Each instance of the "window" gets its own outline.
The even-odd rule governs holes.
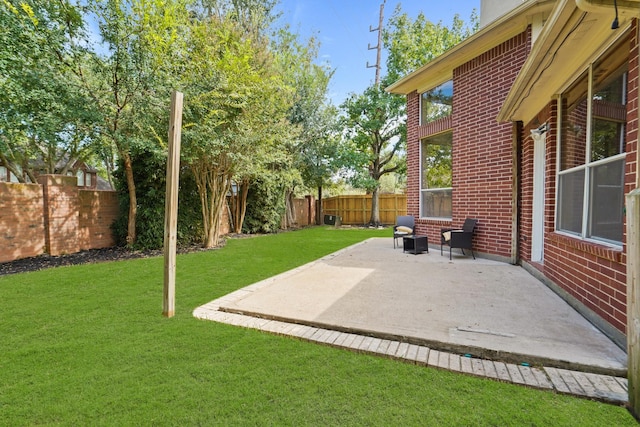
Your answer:
[[[85,185],[85,181],[84,177],[85,177],[84,171],[80,170],[79,169],[76,173],[77,179],[77,185],[80,187],[84,187]]]
[[[622,49],[618,49],[590,67],[561,98],[561,139],[558,181],[558,198],[556,220],[556,229],[582,237],[621,245],[623,233],[624,185],[626,117],[627,58]]]
[[[5,182],[18,183],[19,181],[15,174],[9,170],[6,166],[0,166],[0,182]]]
[[[433,89],[421,94],[420,103],[420,120],[421,126],[441,118],[450,116],[452,112],[453,88],[453,81],[449,81]]]
[[[421,217],[444,218],[452,218],[452,206],[451,202],[452,190],[452,132],[447,132],[442,134],[436,135],[425,139],[421,141],[421,203],[420,207]]]

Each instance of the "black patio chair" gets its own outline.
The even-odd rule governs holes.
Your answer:
[[[443,253],[443,245],[449,245],[450,261],[452,258],[451,252],[453,248],[458,248],[462,250],[463,255],[466,255],[463,249],[470,249],[472,254],[474,260],[475,259],[475,255],[473,251],[472,243],[474,231],[478,220],[476,219],[467,218],[464,223],[462,229],[441,228],[441,256]]]
[[[396,220],[396,224],[393,228],[394,250],[396,247],[396,239],[415,234],[414,233],[415,221],[413,216],[398,216]]]

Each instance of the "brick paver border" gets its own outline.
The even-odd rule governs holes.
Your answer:
[[[465,374],[541,389],[552,390],[556,392],[616,404],[623,405],[628,402],[628,384],[626,378],[548,367],[528,366],[476,358],[470,356],[450,353],[415,344],[311,326],[220,311],[219,307],[226,302],[233,301],[249,291],[245,288],[196,308],[193,313],[194,317],[263,331],[274,334],[289,336],[312,342],[395,359],[410,363],[458,372]]]

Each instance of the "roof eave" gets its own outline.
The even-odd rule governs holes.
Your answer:
[[[406,95],[414,91],[423,92],[452,79],[454,69],[507,40],[525,31],[530,22],[530,17],[538,13],[547,12],[552,9],[554,0],[529,0],[509,12],[486,26],[476,33],[420,68],[389,86],[385,90],[391,93]]]
[[[612,11],[599,7],[584,9],[580,4],[586,2],[579,0],[561,0],[553,10],[506,98],[497,117],[498,122],[516,121],[529,122],[560,92],[570,77],[569,73],[581,73],[592,59],[593,54],[611,43],[628,29],[634,12],[628,8],[620,10],[620,29],[613,33],[610,28],[611,20],[603,19],[601,13],[606,13],[609,18]],[[573,32],[583,34],[582,36],[573,38]],[[592,26],[586,30],[579,28],[588,24]],[[636,5],[635,15],[640,10]]]

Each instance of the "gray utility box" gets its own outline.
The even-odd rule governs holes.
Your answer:
[[[324,223],[325,225],[329,225],[340,226],[341,224],[341,217],[333,215],[324,215]]]

